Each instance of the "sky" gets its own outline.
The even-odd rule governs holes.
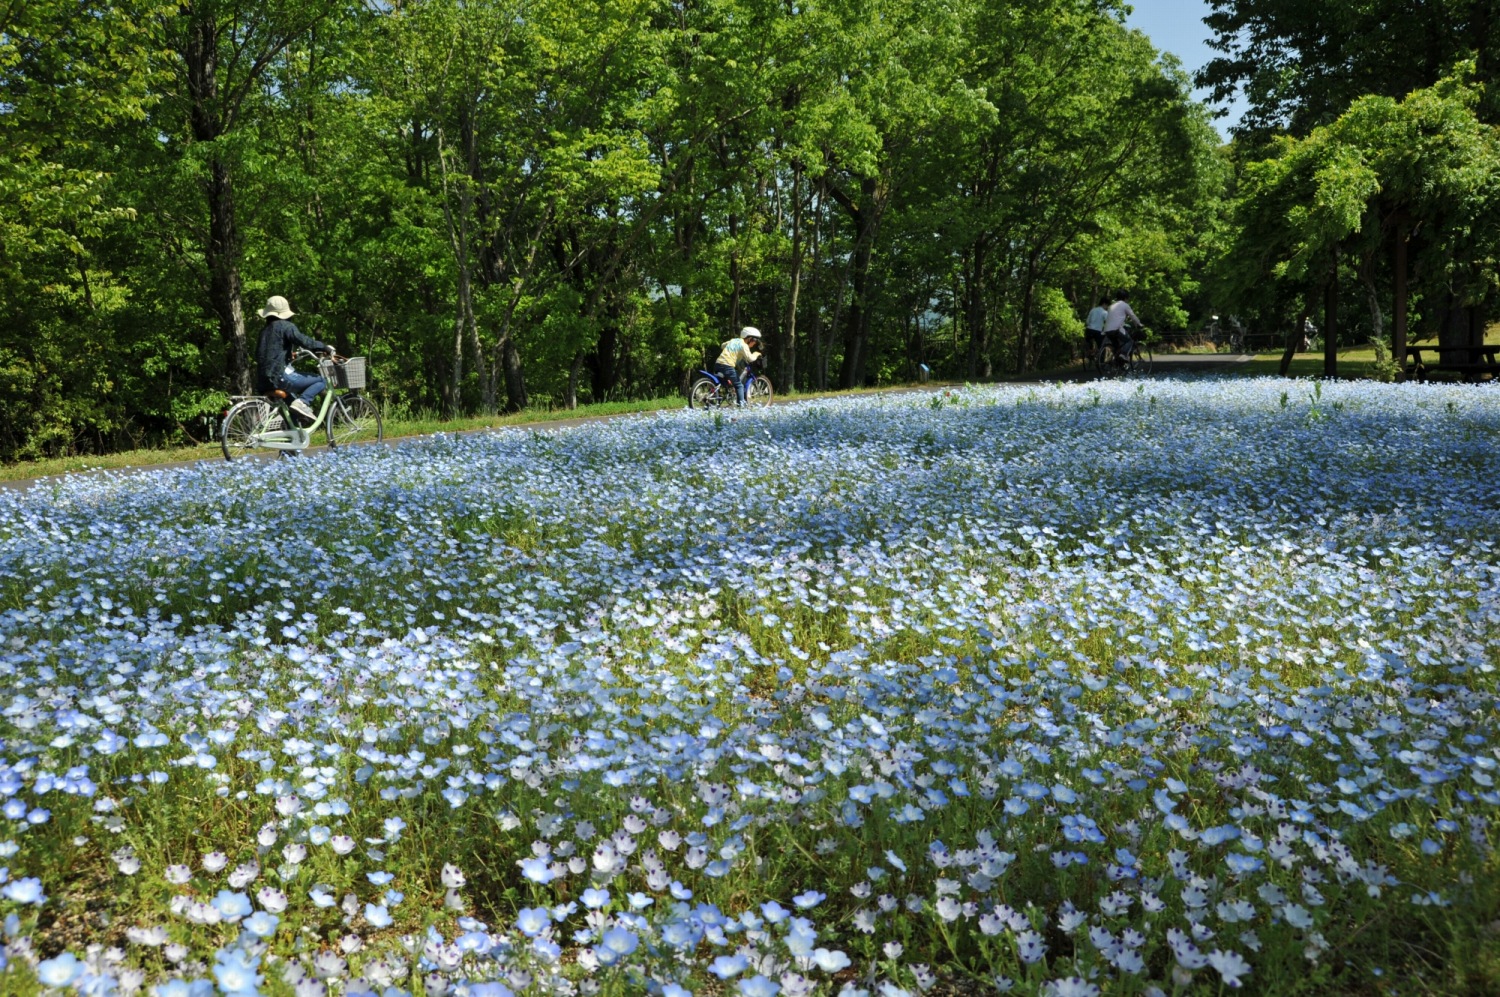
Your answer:
[[[1202,19],[1212,11],[1208,0],[1135,0],[1132,13],[1127,17],[1127,25],[1140,30],[1150,37],[1156,47],[1176,55],[1190,74],[1202,67],[1217,54],[1206,44],[1212,34]],[[1230,115],[1214,121],[1222,136],[1227,134],[1228,128],[1238,120],[1244,110],[1242,98],[1229,107]],[[1201,90],[1194,95],[1206,101],[1209,92]]]

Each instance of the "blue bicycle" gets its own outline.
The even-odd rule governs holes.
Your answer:
[[[728,378],[700,368],[691,384],[688,395],[688,407],[703,409],[734,406],[737,401],[736,390]],[[743,375],[747,382],[746,405],[761,406],[771,403],[774,391],[771,380],[760,372],[758,364],[749,364]]]

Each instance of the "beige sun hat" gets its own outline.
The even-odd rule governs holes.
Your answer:
[[[259,311],[260,317],[264,318],[272,316],[282,319],[288,319],[295,314],[291,309],[286,298],[279,295],[273,295],[267,299],[266,307]]]

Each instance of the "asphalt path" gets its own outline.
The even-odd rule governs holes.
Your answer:
[[[1253,359],[1251,355],[1205,354],[1172,354],[1155,356],[1152,375],[1201,376],[1231,373],[1237,365]],[[0,490],[23,491],[82,476],[133,474],[198,465],[224,463],[222,457],[207,457],[189,460],[121,467],[0,481]],[[458,431],[462,435],[518,429],[530,431],[550,431],[622,419],[638,418],[655,413],[645,412],[573,417],[488,428]],[[1094,376],[1086,371],[1069,371],[1025,381],[1003,382],[1015,386],[1062,381],[1074,382],[1091,380]],[[933,384],[892,388],[879,394],[897,394],[941,390],[955,386],[951,384]],[[419,435],[384,439],[380,445],[390,445],[423,438]],[[301,452],[301,457],[313,457],[327,450],[326,446],[318,445]],[[277,460],[277,453],[247,455],[246,460]],[[775,399],[772,404],[783,404],[805,399]]]

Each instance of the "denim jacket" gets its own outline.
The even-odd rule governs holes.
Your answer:
[[[261,332],[256,352],[256,390],[264,394],[282,387],[282,380],[293,351],[298,346],[316,352],[327,349],[324,344],[305,335],[291,321],[280,319],[269,319]]]

